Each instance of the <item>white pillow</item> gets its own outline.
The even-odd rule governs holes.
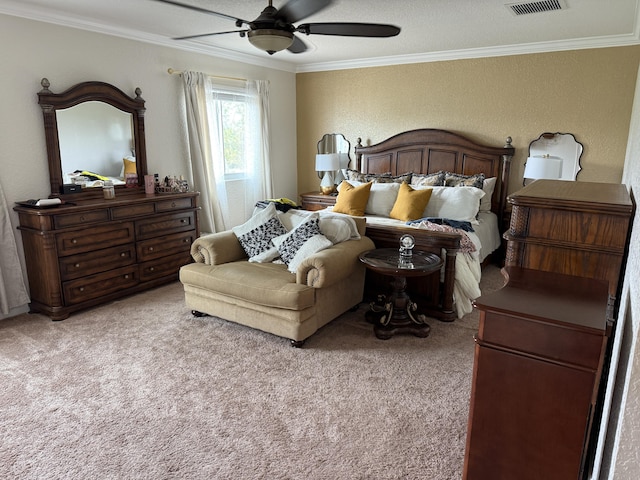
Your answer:
[[[319,215],[319,224],[321,233],[335,244],[348,240],[361,238],[354,220],[351,216],[332,212],[328,210],[322,210],[315,212],[291,209],[286,212],[278,212],[280,219],[287,231],[290,231],[307,219],[312,215]]]
[[[394,205],[400,188],[401,183],[394,182],[386,183],[378,183],[374,182],[371,187],[368,201],[365,210],[365,214],[383,216],[388,217],[390,212]],[[356,187],[364,184],[364,182],[359,182],[350,180],[347,182]]]
[[[297,226],[291,231],[272,240],[278,251],[282,260],[287,266],[288,270],[292,273],[296,273],[297,269],[301,262],[311,255],[317,252],[332,246],[332,242],[320,232],[319,222],[319,218],[317,214],[311,214],[307,220]]]
[[[485,194],[483,190],[475,187],[466,186],[444,187],[435,186],[433,187],[412,187],[416,189],[433,188],[431,197],[422,217],[446,218],[461,221],[467,221],[476,224],[478,223],[476,217],[479,211],[480,201]]]
[[[274,203],[269,203],[269,205],[251,217],[248,221],[241,225],[232,228],[233,233],[235,234],[248,257],[250,262],[268,262],[277,257],[278,253],[273,244],[272,239],[278,236],[285,234],[287,231],[278,217]]]
[[[483,190],[486,194],[481,199],[479,211],[483,212],[487,212],[491,211],[491,206],[492,198],[496,183],[497,179],[496,177],[492,177],[484,180],[483,185]]]

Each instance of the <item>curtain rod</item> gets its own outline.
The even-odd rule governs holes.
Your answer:
[[[207,75],[212,77],[215,78],[231,80],[243,81],[247,81],[247,79],[245,78],[222,76],[207,74]],[[169,74],[176,74],[180,75],[184,72],[183,71],[172,69],[174,68],[168,68],[168,70],[167,70]]]

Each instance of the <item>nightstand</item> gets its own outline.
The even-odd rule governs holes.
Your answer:
[[[324,195],[317,191],[313,192],[309,192],[301,194],[301,205],[302,209],[313,211],[324,209],[324,208],[335,205],[337,195]]]

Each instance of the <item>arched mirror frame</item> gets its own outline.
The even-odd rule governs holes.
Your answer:
[[[550,132],[546,132],[541,134],[538,138],[529,143],[529,157],[536,156],[552,155],[563,159],[563,163],[560,180],[571,181],[576,181],[578,175],[582,169],[581,164],[581,159],[584,148],[582,143],[578,142],[574,135],[570,133]]]
[[[326,153],[345,153],[349,156],[349,160],[351,159],[350,154],[350,142],[345,138],[343,134],[335,133],[329,134],[324,134],[322,138],[318,141],[317,146],[317,153],[321,154]],[[341,148],[340,143],[342,146]]]
[[[147,174],[147,166],[144,121],[145,102],[141,95],[140,87],[135,89],[135,97],[130,97],[113,85],[104,82],[92,81],[80,83],[59,94],[52,93],[49,89],[50,82],[44,77],[41,82],[42,90],[38,93],[39,103],[42,107],[50,177],[51,191],[51,196],[62,196],[63,174],[56,111],[74,106],[84,102],[101,101],[132,115],[132,122],[136,168],[139,180],[139,185],[142,185],[143,176]],[[102,197],[103,193],[100,188],[88,188],[79,193],[74,193],[72,198],[83,198]],[[115,187],[122,193],[132,194],[144,191],[144,187],[132,188],[126,188],[122,186]]]

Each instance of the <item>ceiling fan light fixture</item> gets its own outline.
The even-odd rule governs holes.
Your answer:
[[[269,29],[256,29],[248,32],[248,38],[250,43],[257,48],[267,52],[271,55],[279,51],[286,49],[291,46],[294,40],[294,36],[292,32],[283,30]]]

